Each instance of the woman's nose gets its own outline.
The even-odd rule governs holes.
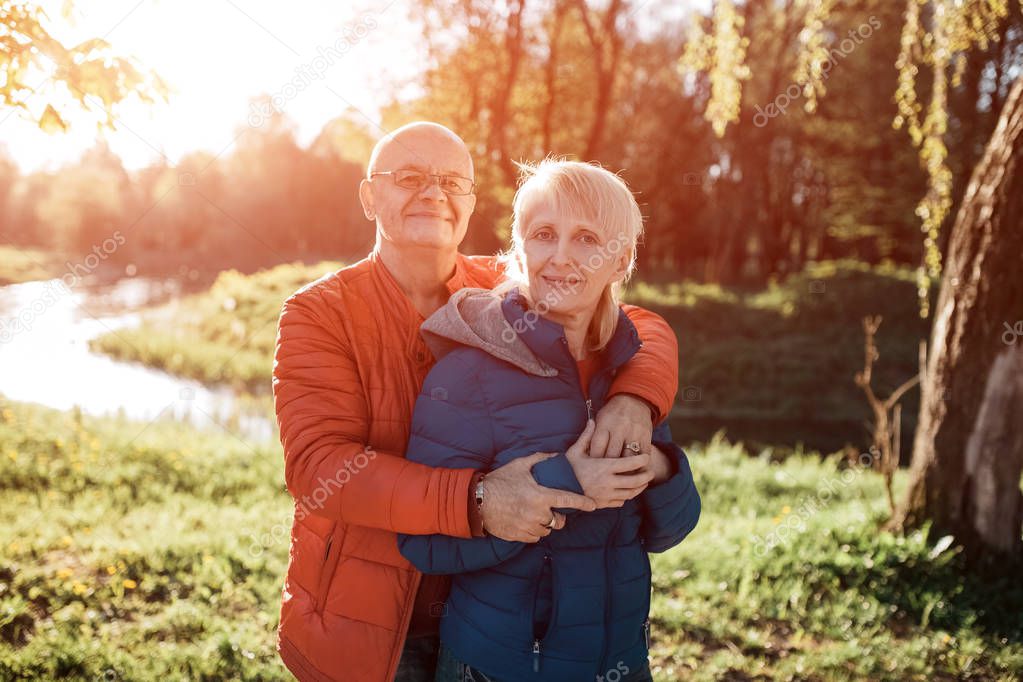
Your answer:
[[[572,262],[571,245],[571,241],[568,239],[560,239],[557,244],[557,246],[551,260],[556,264],[569,264]]]

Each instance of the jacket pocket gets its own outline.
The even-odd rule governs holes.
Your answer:
[[[328,537],[323,555],[321,559],[321,569],[314,604],[314,612],[322,614],[323,609],[332,578],[336,568],[341,552],[340,542],[335,539],[337,526],[336,523]]]

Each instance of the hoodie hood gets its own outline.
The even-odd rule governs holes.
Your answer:
[[[420,333],[437,361],[457,347],[465,346],[479,349],[494,357],[509,363],[530,374],[538,376],[556,376],[559,371],[538,359],[507,320],[502,309],[502,299],[488,289],[466,288],[455,292],[446,304],[433,314],[421,325]]]

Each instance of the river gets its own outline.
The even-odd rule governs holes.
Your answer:
[[[85,413],[96,415],[119,415],[135,420],[172,419],[201,428],[226,430],[252,444],[270,442],[275,436],[275,426],[268,412],[268,397],[256,398],[229,388],[208,386],[135,363],[117,361],[89,349],[89,340],[103,334],[140,324],[142,308],[163,303],[182,294],[181,284],[175,280],[124,278],[109,285],[67,288],[58,280],[38,281],[0,286],[0,394],[11,400],[37,403],[65,411],[77,405]]]

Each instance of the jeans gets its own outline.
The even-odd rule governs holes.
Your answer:
[[[437,669],[439,640],[438,636],[424,636],[407,639],[394,678],[394,682],[433,682]]]
[[[457,659],[450,649],[441,644],[439,656],[437,662],[435,682],[513,682],[510,680],[498,680],[470,667]],[[629,670],[623,665],[613,667],[603,675],[597,677],[594,682],[654,682],[648,664],[644,664],[641,668],[634,670]]]

